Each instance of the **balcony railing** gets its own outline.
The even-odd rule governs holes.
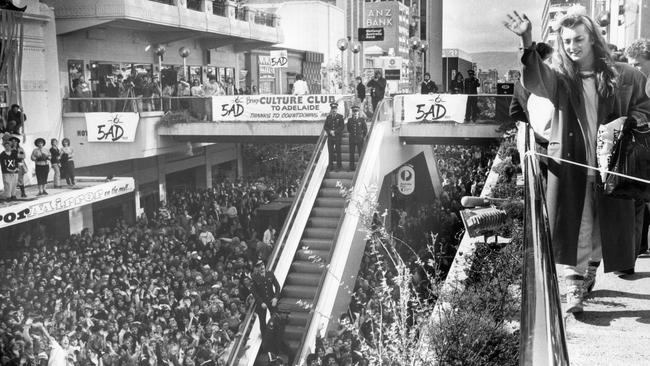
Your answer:
[[[63,100],[63,113],[80,113],[103,112],[115,113],[122,112],[168,112],[174,114],[178,114],[178,118],[188,122],[205,120],[212,121],[212,97],[158,97],[146,98],[140,97],[138,98],[67,98]]]

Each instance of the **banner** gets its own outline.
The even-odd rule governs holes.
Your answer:
[[[29,221],[90,204],[133,192],[135,188],[134,179],[129,177],[123,178],[120,177],[108,182],[104,180],[98,180],[96,185],[87,187],[80,189],[66,190],[61,193],[53,194],[28,201],[21,200],[16,203],[9,206],[0,207],[0,228]],[[78,177],[77,181],[85,185],[87,184],[85,179]]]
[[[275,71],[271,63],[271,57],[264,55],[258,55],[258,74],[260,80],[275,80]]]
[[[337,113],[345,115],[345,109],[341,102],[343,95],[337,95],[314,94],[315,95],[246,95],[224,96],[214,96],[212,100],[213,106],[213,118],[214,122],[237,121],[259,121],[263,122],[276,121],[294,121],[294,120],[323,122],[330,110],[330,103],[337,102],[341,103]]]
[[[459,94],[430,94],[426,95],[420,94],[405,95],[403,99],[404,117],[404,123],[431,121],[453,121],[459,123],[464,121],[467,103],[467,95]]]
[[[272,68],[287,68],[288,66],[288,55],[287,50],[274,50],[270,51],[270,63]]]
[[[85,113],[86,125],[88,134],[87,136],[88,142],[134,142],[139,120],[139,114],[135,112],[117,113],[93,112],[95,113]]]

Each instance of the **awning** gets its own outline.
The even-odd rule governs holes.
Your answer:
[[[0,203],[0,229],[68,210],[109,199],[133,192],[135,188],[134,179],[129,177],[112,178],[109,182],[106,178],[92,177],[76,177],[77,188],[68,188],[52,189],[48,188],[49,194],[44,196],[35,196],[36,187],[27,187],[28,198]]]

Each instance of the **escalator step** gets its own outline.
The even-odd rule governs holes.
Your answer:
[[[335,198],[342,198],[343,196],[339,188],[321,188],[318,193],[318,197]]]
[[[328,240],[308,238],[305,238],[300,241],[300,245],[301,249],[305,249],[309,250],[320,251],[320,250],[329,251],[333,243],[333,240]]]
[[[287,297],[301,299],[306,300],[311,302],[315,297],[317,290],[317,286],[297,285],[285,285],[282,290],[281,297]]]
[[[334,229],[338,227],[340,217],[313,217],[308,220],[308,226],[312,228],[334,228]]]
[[[325,176],[326,179],[343,179],[352,180],[354,176],[354,172],[344,171],[328,171]]]
[[[309,312],[313,305],[313,298],[306,300],[307,299],[288,297],[283,297],[279,299],[277,307],[279,311],[291,313],[296,312]]]
[[[297,258],[304,261],[309,261],[317,263],[327,263],[329,258],[330,252],[329,250],[321,250],[303,249],[299,249],[296,254]]]
[[[342,185],[345,182],[340,179],[324,179],[322,183],[321,189],[322,188],[337,188],[337,183],[340,182],[341,182]]]
[[[291,270],[295,273],[304,273],[321,274],[325,268],[324,264],[315,263],[307,261],[294,260],[291,266]]]
[[[288,325],[300,326],[305,327],[310,316],[310,312],[297,311],[290,314],[289,313],[288,321]]]
[[[316,199],[316,201],[314,207],[321,207],[340,208],[344,208],[345,204],[345,199],[341,198],[343,197],[335,198],[320,197]]]
[[[329,239],[334,239],[336,232],[336,228],[306,228],[303,234],[303,238]]]
[[[301,341],[287,340],[286,342],[287,344],[294,354],[296,354],[296,352],[300,346]]]
[[[320,282],[322,276],[321,274],[305,273],[290,273],[287,278],[285,285],[303,285],[318,286]]]
[[[305,329],[304,327],[292,325],[289,325],[285,326],[285,339],[288,340],[298,340],[298,341],[302,340],[303,334],[304,336]]]
[[[316,207],[312,209],[311,216],[314,217],[328,217],[335,218],[338,220],[343,212],[344,211],[339,208],[321,207]]]

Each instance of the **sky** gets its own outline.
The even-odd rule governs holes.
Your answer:
[[[515,10],[525,13],[531,21],[533,26],[533,39],[539,39],[541,30],[541,19],[545,1],[541,0],[443,0],[443,48],[458,48],[469,53],[492,51],[517,51],[519,44],[518,37],[505,28],[502,23],[507,14]]]

